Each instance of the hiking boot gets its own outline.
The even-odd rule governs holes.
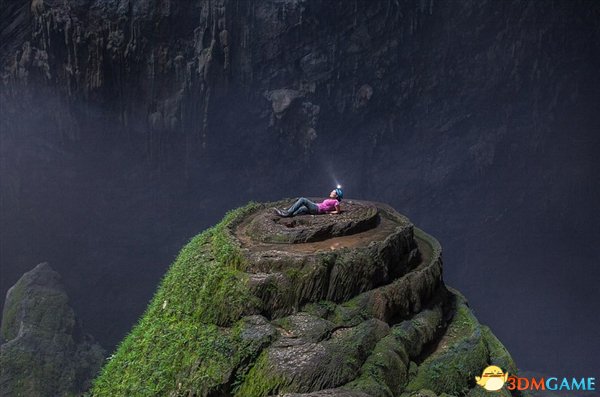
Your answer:
[[[289,217],[290,215],[287,211],[283,211],[278,209],[275,209],[276,214],[281,217]]]

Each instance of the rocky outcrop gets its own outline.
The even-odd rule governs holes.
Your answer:
[[[373,228],[377,223],[379,219],[377,208],[373,206],[350,203],[345,205],[346,210],[352,210],[340,214],[334,218],[322,217],[312,217],[307,220],[302,217],[283,218],[273,217],[273,213],[265,212],[253,217],[247,226],[245,233],[252,235],[254,239],[262,242],[281,243],[298,243],[320,241],[340,236],[349,235]]]
[[[514,374],[517,369],[510,355],[488,328],[476,320],[464,296],[443,284],[441,247],[435,239],[413,225],[408,219],[384,204],[358,201],[344,201],[345,212],[340,217],[327,215],[308,215],[282,219],[273,213],[272,207],[290,205],[288,199],[276,203],[250,204],[229,213],[220,224],[195,237],[183,249],[167,274],[145,314],[104,368],[92,391],[93,396],[165,395],[174,396],[342,396],[346,397],[431,396],[477,396],[483,392],[473,381],[487,365],[494,364]],[[318,239],[274,242],[266,233],[283,233],[287,229],[297,229],[286,236],[305,236],[301,229],[323,231]],[[367,217],[370,221],[359,230],[333,226],[339,220],[341,225],[358,224]]]
[[[104,360],[104,352],[91,336],[83,333],[72,309],[68,304],[68,298],[61,283],[59,274],[52,270],[48,263],[41,263],[32,270],[24,274],[21,278],[7,293],[2,319],[1,331],[2,343],[0,350],[0,394],[4,396],[33,396],[48,397],[76,395],[88,389]]]

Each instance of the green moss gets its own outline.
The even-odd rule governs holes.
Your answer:
[[[4,340],[12,340],[18,335],[18,324],[16,324],[16,317],[18,313],[19,304],[23,299],[24,288],[23,283],[18,282],[12,289],[10,303],[4,307],[2,318],[1,331],[0,329],[1,335]],[[9,301],[7,298],[7,304]]]
[[[339,326],[356,326],[361,322],[373,317],[366,307],[367,301],[365,295],[361,294],[345,302],[338,304],[328,300],[324,300],[317,302],[309,303],[303,306],[302,310],[314,315],[321,317],[330,321]]]
[[[239,388],[234,389],[234,396],[244,397],[247,396],[258,397],[267,396],[279,391],[284,387],[289,384],[289,380],[284,376],[275,374],[271,368],[268,356],[268,352],[264,351],[258,358],[249,372],[245,377]]]
[[[325,319],[329,319],[336,310],[337,306],[334,302],[326,300],[322,300],[317,302],[311,302],[306,304],[302,307],[302,311],[306,312],[308,313]]]
[[[401,343],[392,335],[387,335],[379,341],[361,368],[359,377],[347,385],[351,389],[364,392],[371,395],[384,396],[395,396],[407,382],[407,368],[404,361],[408,357]]]
[[[412,392],[410,393],[404,393],[400,396],[402,397],[438,397],[438,395],[434,392],[432,390],[426,389],[420,389],[422,390]],[[453,397],[443,393],[442,393],[439,397]]]
[[[237,391],[236,396],[262,396],[286,393],[303,393],[335,387],[346,383],[357,377],[361,366],[378,341],[389,332],[389,327],[385,323],[372,319],[352,328],[340,330],[329,339],[319,342],[319,346],[308,346],[295,350],[301,356],[281,354],[281,350],[277,348],[264,351],[246,377],[245,381]],[[278,320],[278,323],[286,324],[286,320]],[[305,358],[301,355],[309,352]],[[303,335],[310,339],[311,335]],[[319,360],[312,354],[317,354]]]
[[[328,319],[338,325],[349,326],[353,326],[372,317],[366,306],[367,301],[364,294],[361,294],[351,299],[336,306],[335,309]]]
[[[276,319],[272,320],[272,324],[278,327],[282,328],[286,330],[290,330],[293,326],[293,324],[289,316],[285,316],[287,317],[283,317]]]
[[[3,384],[3,390],[10,390],[12,396],[75,395],[78,385],[73,383],[77,367],[69,360],[73,358],[68,350],[56,355],[56,351],[43,348],[35,352],[31,347],[27,349],[18,343],[4,345],[0,357],[0,366],[3,378],[7,383]],[[67,349],[72,343],[70,336],[57,335],[31,332],[22,338],[27,339],[29,347],[41,342],[48,344],[53,343]],[[51,343],[49,338],[53,338]]]
[[[243,269],[247,264],[247,262],[241,253],[239,246],[235,243],[231,237],[231,229],[235,226],[246,216],[259,208],[260,204],[253,202],[249,202],[246,206],[227,212],[222,221],[213,228],[212,252],[215,257],[221,264],[238,269]]]
[[[218,225],[194,237],[181,251],[165,276],[146,311],[129,335],[124,339],[95,382],[90,396],[187,396],[226,395],[259,397],[286,392],[301,392],[339,386],[380,396],[389,396],[429,389],[459,395],[467,393],[484,366],[490,350],[499,360],[505,357],[500,344],[481,327],[461,298],[457,298],[455,315],[435,351],[425,358],[419,357],[424,343],[438,337],[436,332],[441,313],[427,312],[412,319],[412,329],[392,327],[373,319],[372,296],[368,293],[358,294],[351,286],[369,288],[368,281],[378,270],[374,250],[357,255],[348,250],[324,255],[300,268],[287,266],[250,292],[244,270],[250,265],[232,235],[234,227],[247,215],[261,206],[251,202],[246,206],[228,213]],[[305,302],[303,310],[343,327],[357,327],[352,330],[341,330],[331,339],[323,341],[312,334],[301,336],[321,344],[329,361],[323,366],[298,361],[297,367],[285,368],[275,350],[264,350],[278,334],[264,317],[243,315],[271,310],[272,318],[288,314]],[[320,274],[336,275],[339,287],[325,300],[315,302],[323,297]],[[296,318],[284,317],[272,323],[287,330],[294,330]],[[435,239],[427,239],[433,263],[440,248]],[[358,273],[356,263],[363,265],[364,273]],[[401,303],[412,296],[400,295]],[[411,359],[421,363],[417,368]]]
[[[34,324],[36,329],[46,332],[70,332],[75,324],[75,318],[72,310],[68,305],[68,297],[63,290],[53,287],[43,288],[35,287],[33,282],[28,273],[13,286],[5,308],[2,326],[2,337],[9,341],[16,338],[24,321],[26,328]]]
[[[293,267],[289,267],[291,268],[286,268],[283,270],[283,274],[292,282],[298,280],[301,274],[301,270],[297,268]]]
[[[228,213],[220,224],[192,238],[181,251],[165,276],[145,313],[131,332],[122,342],[95,382],[91,394],[95,396],[140,396],[204,394],[217,389],[225,383],[235,367],[244,356],[239,334],[223,326],[230,326],[246,312],[252,311],[257,302],[246,287],[246,275],[236,269],[243,265],[243,258],[238,247],[229,239],[229,228],[243,215],[255,207],[254,202],[246,206]]]
[[[480,386],[476,386],[470,390],[466,397],[511,397],[511,392],[504,387],[502,389],[494,391],[489,391]]]
[[[417,391],[425,388],[430,389],[439,394],[443,392],[456,395],[463,395],[468,392],[469,388],[474,381],[474,377],[479,374],[486,365],[488,353],[482,337],[480,325],[464,302],[459,301],[453,318],[444,336],[435,351],[426,358],[419,366],[416,377],[410,381],[405,391]]]
[[[347,384],[342,388],[365,393],[370,396],[387,397],[393,397],[394,395],[386,384],[380,381],[373,377],[363,376],[365,377],[360,377]]]
[[[482,326],[482,331],[487,348],[489,352],[489,365],[496,365],[502,368],[505,372],[507,371],[513,375],[517,373],[517,368],[509,352],[491,331],[488,326]]]
[[[421,346],[434,338],[441,319],[441,308],[423,310],[411,319],[395,325],[391,329],[390,334],[379,341],[362,367],[360,377],[349,384],[353,389],[362,391],[372,395],[385,396],[397,395],[403,391],[410,377],[416,376],[418,369],[416,364],[409,359],[421,353]]]

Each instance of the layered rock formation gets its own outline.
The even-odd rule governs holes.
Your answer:
[[[289,205],[289,200],[275,203],[250,204],[229,213],[222,222],[192,239],[182,250],[161,284],[146,312],[103,370],[92,391],[93,396],[289,396],[472,396],[484,395],[486,391],[475,384],[475,378],[488,364],[494,364],[513,374],[518,370],[509,353],[488,328],[476,320],[464,296],[444,284],[440,246],[436,239],[414,226],[408,219],[382,203],[345,201],[343,214],[278,218],[271,207]],[[511,396],[504,388],[498,395]]]
[[[0,350],[0,395],[5,396],[22,396],[57,397],[78,395],[90,387],[91,379],[96,375],[104,360],[104,352],[91,336],[83,332],[69,304],[67,295],[60,281],[60,276],[46,263],[41,263],[27,273],[8,291],[3,312],[1,329],[2,343]]]

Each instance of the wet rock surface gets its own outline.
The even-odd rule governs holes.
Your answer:
[[[248,259],[246,269],[249,275],[251,289],[261,298],[262,310],[269,316],[286,314],[297,310],[302,303],[323,299],[340,302],[389,282],[410,270],[419,260],[420,252],[413,236],[413,226],[407,219],[386,206],[370,202],[355,201],[344,203],[344,213],[337,215],[305,215],[292,218],[280,218],[273,214],[272,208],[288,202],[279,202],[261,205],[231,230],[231,239],[240,245],[242,254]],[[270,231],[291,236],[306,236],[317,230],[329,232],[332,236],[313,242],[263,243],[263,236]],[[266,227],[255,234],[257,223]],[[289,222],[286,227],[280,223],[282,219]]]
[[[273,209],[266,209],[255,215],[246,228],[246,233],[254,240],[262,242],[281,243],[300,243],[321,241],[335,237],[350,235],[374,228],[379,223],[379,217],[377,207],[373,205],[351,201],[341,202],[342,212],[337,214],[301,215],[293,217],[281,217],[276,214]],[[281,208],[288,208],[292,203],[284,201]]]

